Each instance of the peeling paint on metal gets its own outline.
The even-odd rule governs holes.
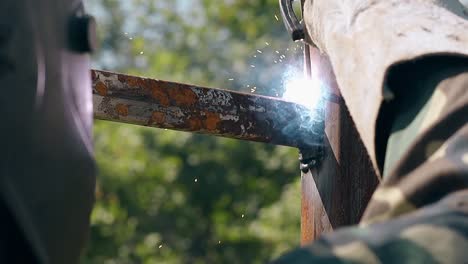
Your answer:
[[[236,122],[240,121],[239,120],[239,116],[234,115],[230,114],[227,114],[225,115],[221,113],[220,115],[220,119],[222,120],[226,120],[226,121],[230,120]]]

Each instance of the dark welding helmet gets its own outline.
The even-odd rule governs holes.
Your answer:
[[[0,144],[0,263],[76,263],[87,239],[89,226],[89,218],[94,198],[95,174],[92,140],[92,101],[88,54],[95,46],[95,24],[93,19],[85,14],[80,0],[1,0],[0,5]]]

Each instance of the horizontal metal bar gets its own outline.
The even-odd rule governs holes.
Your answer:
[[[138,125],[200,133],[244,140],[261,142],[303,148],[322,145],[323,127],[323,118],[319,118],[312,126],[310,119],[323,114],[312,111],[301,105],[276,98],[197,86],[102,71],[92,70],[94,113],[94,118]]]

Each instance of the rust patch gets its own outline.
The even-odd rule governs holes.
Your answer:
[[[170,105],[170,101],[168,95],[158,87],[153,87],[151,91],[151,95],[153,99],[157,100],[162,106],[166,106],[166,107]]]
[[[145,89],[143,88],[148,88],[150,80],[148,80],[144,78],[137,78],[132,76],[122,75],[118,75],[118,77],[117,77],[120,82],[123,83],[127,86],[134,88],[140,88]]]
[[[117,104],[115,108],[118,115],[121,116],[128,116],[129,111],[128,107],[129,109],[128,105],[123,104],[119,103],[120,104]]]
[[[203,126],[203,124],[200,118],[198,117],[193,117],[193,116],[188,119],[188,125],[189,125],[188,129],[191,131],[195,131],[200,130]]]
[[[123,75],[119,75],[117,76],[119,81],[126,84],[127,85],[131,87],[135,87],[140,85],[139,84],[141,81],[141,79],[130,77],[132,76]]]
[[[98,94],[102,96],[106,96],[107,94],[107,87],[102,81],[98,81],[98,82],[95,86],[95,88]]]
[[[144,80],[136,78],[127,77],[125,82],[128,86],[133,87],[141,87],[145,86],[143,84]]]
[[[181,87],[177,86],[174,86],[167,89],[170,98],[174,100],[177,105],[186,106],[191,106],[195,104],[198,100],[197,96],[193,91],[188,88]]]
[[[206,112],[206,116],[205,125],[206,129],[210,130],[212,131],[217,129],[218,124],[221,120],[218,114],[210,112]]]
[[[157,111],[154,111],[152,114],[150,122],[150,124],[163,124],[165,122],[166,118],[166,117],[165,113]]]

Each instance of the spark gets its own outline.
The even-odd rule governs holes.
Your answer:
[[[257,50],[258,53],[262,54],[262,51],[261,50]]]
[[[133,40],[133,37],[130,37],[129,40]]]
[[[276,20],[279,21],[279,19],[277,15],[276,14],[274,15]]]
[[[276,59],[274,62],[275,64],[279,62],[277,61]]]
[[[255,58],[258,56],[254,55],[252,56]]]
[[[162,243],[161,246],[160,244],[158,248],[161,249],[163,247]]]
[[[267,42],[264,43],[268,46],[271,45]]]
[[[198,179],[195,179],[194,182],[198,182]]]
[[[145,53],[142,51],[141,50],[140,55],[143,55]]]
[[[278,54],[279,54],[279,51],[278,50],[274,51]]]
[[[227,80],[232,81],[234,80],[234,78],[230,78]]]
[[[218,241],[218,244],[221,244],[221,241]]]
[[[255,65],[249,65],[253,68],[255,68]]]
[[[244,214],[242,214],[241,217],[244,218]]]

